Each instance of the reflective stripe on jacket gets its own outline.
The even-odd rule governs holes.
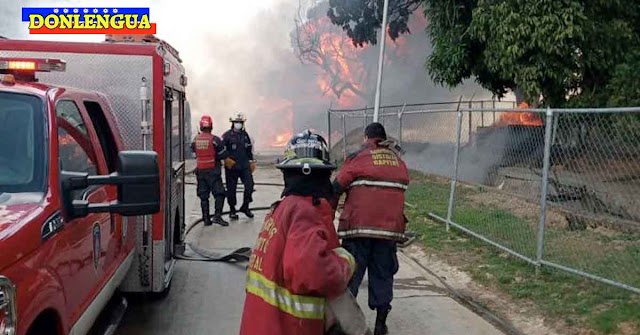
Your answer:
[[[341,238],[368,237],[403,241],[406,227],[406,220],[404,214],[405,192],[409,184],[408,168],[396,152],[384,146],[380,146],[376,140],[368,140],[361,150],[349,156],[338,173],[334,185],[338,193],[347,192],[347,197],[339,221],[338,233]]]
[[[286,288],[279,286],[274,282],[269,280],[262,275],[249,269],[246,288],[247,292],[257,296],[267,303],[277,308],[281,311],[289,314],[295,317],[305,319],[324,319],[324,315],[325,299],[323,298],[305,296],[292,294]]]
[[[355,259],[341,247],[333,223],[334,213],[328,201],[322,199],[317,207],[312,204],[312,198],[292,195],[280,201],[265,218],[262,229],[255,243],[249,263],[246,286],[246,296],[240,330],[240,335],[283,335],[287,334],[324,335],[325,301],[338,296],[347,289],[347,284],[355,269]]]

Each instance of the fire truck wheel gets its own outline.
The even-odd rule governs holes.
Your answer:
[[[171,290],[172,284],[172,282],[170,282],[168,286],[163,291],[159,292],[154,292],[150,294],[152,300],[162,300],[166,298],[169,294]]]
[[[29,328],[26,334],[27,335],[51,334],[52,335],[61,334],[60,327],[61,325],[57,313],[51,310],[47,310],[40,314]]]

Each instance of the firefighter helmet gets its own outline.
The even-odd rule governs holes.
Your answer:
[[[246,118],[243,113],[238,113],[232,117],[229,118],[229,121],[233,123],[234,122],[239,122],[243,123],[246,122]]]
[[[199,125],[201,130],[205,129],[206,128],[212,128],[212,121],[211,117],[207,115],[203,115],[200,120]]]
[[[326,141],[321,135],[313,133],[314,132],[308,129],[300,133],[293,136],[288,143],[285,152],[284,160],[279,164],[275,166],[280,169],[302,169],[303,174],[308,174],[314,169],[332,170],[337,167],[330,162],[329,152]]]

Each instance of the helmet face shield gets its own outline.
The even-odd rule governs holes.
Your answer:
[[[309,171],[313,169],[335,169],[334,165],[330,163],[329,152],[326,142],[322,136],[314,134],[309,131],[295,135],[289,142],[285,151],[285,160],[276,166],[281,169],[292,168],[301,168]]]

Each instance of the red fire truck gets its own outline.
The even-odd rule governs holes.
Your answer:
[[[0,40],[0,335],[63,334],[85,335],[115,291],[156,293],[161,295],[169,290],[174,270],[176,253],[182,248],[184,229],[185,128],[186,76],[178,52],[166,42],[153,38],[134,41],[108,39],[103,43],[88,43]]]

